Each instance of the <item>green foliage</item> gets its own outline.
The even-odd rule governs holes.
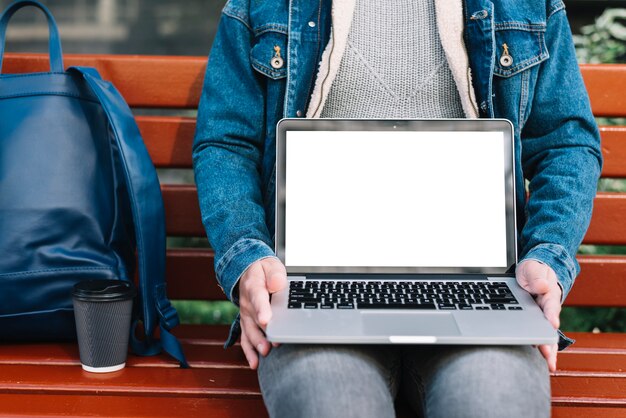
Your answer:
[[[238,307],[228,301],[218,301],[214,302],[200,301],[172,301],[173,306],[177,309],[182,324],[209,324],[213,325],[220,324],[230,324],[235,318],[238,312]]]
[[[591,308],[569,307],[564,307],[560,315],[561,323],[561,329],[566,332],[568,331],[573,332],[626,332],[626,309],[620,308]]]
[[[582,63],[610,63],[623,62],[626,57],[626,9],[617,8],[619,9],[606,9],[604,13],[596,19],[594,24],[589,25],[582,27],[580,35],[574,35],[574,41],[578,60]]]

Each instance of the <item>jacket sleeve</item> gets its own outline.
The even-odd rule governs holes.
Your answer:
[[[237,292],[233,292],[242,273],[254,262],[262,258],[273,256],[271,236],[266,225],[260,173],[265,127],[265,111],[264,88],[260,79],[256,77],[250,64],[249,57],[253,35],[246,20],[233,10],[228,11],[228,4],[223,13],[209,58],[199,105],[196,130],[193,147],[193,162],[203,224],[215,253],[215,268],[218,282],[230,300],[237,303]]]
[[[521,233],[521,244],[522,250],[520,260],[534,259],[549,265],[556,273],[563,292],[563,300],[569,292],[579,271],[575,256],[590,222],[592,207],[602,163],[599,133],[591,111],[588,97],[576,59],[570,30],[564,8],[559,6],[549,18],[545,37],[550,58],[542,63],[533,95],[531,112],[522,131],[522,164],[524,175],[529,181],[529,198],[526,208],[527,221]]]

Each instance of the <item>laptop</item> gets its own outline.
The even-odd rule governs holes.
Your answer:
[[[273,316],[266,330],[268,340],[279,343],[452,344],[505,345],[556,344],[557,334],[533,299],[517,284],[514,274],[517,258],[515,203],[515,165],[512,124],[505,120],[391,120],[283,119],[277,126],[276,254],[286,266],[289,286],[271,297]]]

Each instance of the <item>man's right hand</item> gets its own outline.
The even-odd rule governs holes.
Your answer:
[[[270,294],[287,287],[286,269],[279,259],[271,257],[254,262],[244,273],[239,282],[239,298],[241,327],[242,331],[241,338],[241,345],[250,367],[256,370],[259,360],[258,355],[266,356],[272,347],[265,337],[264,331],[272,316],[270,304]]]

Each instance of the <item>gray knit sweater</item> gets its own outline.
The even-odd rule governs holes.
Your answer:
[[[464,117],[460,99],[447,63],[437,30],[434,0],[393,0],[389,1],[371,0],[357,0],[346,49],[336,78],[330,89],[321,117],[354,118],[443,118]]]

